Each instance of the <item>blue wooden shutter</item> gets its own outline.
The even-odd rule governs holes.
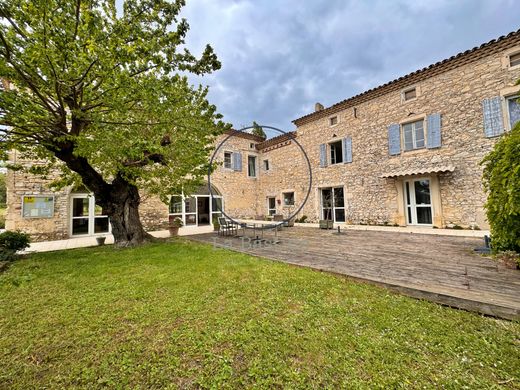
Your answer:
[[[401,153],[401,146],[400,129],[400,125],[398,124],[392,124],[388,126],[388,138],[389,154],[392,155],[397,155]]]
[[[327,165],[327,145],[325,144],[321,144],[320,147],[320,167],[326,167]]]
[[[238,171],[242,171],[242,154],[239,152],[234,152],[233,155],[233,170]]]
[[[343,138],[343,162],[346,163],[351,163],[352,161],[352,141],[351,137],[345,137],[347,138]]]
[[[500,96],[484,99],[482,103],[483,109],[484,130],[486,137],[492,137],[497,136],[503,133],[504,131],[501,100]]]
[[[427,120],[427,148],[437,148],[441,147],[441,115],[438,113],[428,115]]]

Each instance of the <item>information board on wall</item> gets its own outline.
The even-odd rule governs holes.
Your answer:
[[[25,218],[49,218],[53,217],[54,211],[54,196],[23,196],[22,203],[22,216]]]

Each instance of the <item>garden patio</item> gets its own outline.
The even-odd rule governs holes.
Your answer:
[[[420,298],[455,307],[509,319],[520,318],[520,271],[509,269],[487,257],[476,254],[473,249],[484,245],[482,238],[372,231],[344,230],[339,235],[334,231],[303,227],[282,228],[276,235],[277,244],[269,244],[275,237],[273,229],[264,232],[267,243],[255,245],[247,239],[228,237],[218,237],[213,233],[189,236],[191,239],[211,243],[215,245],[297,265],[335,273],[378,284],[416,298]]]

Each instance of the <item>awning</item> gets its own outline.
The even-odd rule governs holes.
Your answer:
[[[385,178],[401,177],[404,176],[419,175],[448,172],[453,172],[456,168],[452,165],[446,165],[442,166],[432,166],[428,167],[408,168],[410,169],[392,171],[384,174],[380,177]]]

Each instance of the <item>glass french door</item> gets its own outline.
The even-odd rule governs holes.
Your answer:
[[[95,204],[95,197],[87,194],[81,195],[73,195],[71,199],[71,235],[73,236],[90,235],[110,233],[110,225],[108,216],[104,215],[101,207]]]
[[[416,179],[414,180],[409,180],[404,182],[404,189],[406,205],[406,213],[407,223],[410,225],[421,225],[432,226],[432,209],[431,200],[430,179]]]
[[[333,188],[325,188],[321,189],[321,205],[322,219],[327,220],[332,220],[335,222],[345,222],[346,218],[345,214],[344,191],[343,187],[335,187]]]
[[[190,197],[184,197],[181,195],[175,195],[170,198],[169,213],[170,216],[181,218],[185,226],[203,226],[211,224],[214,219],[221,216],[224,209],[224,204],[222,196],[214,195],[212,199],[209,195],[194,195]]]
[[[269,197],[267,198],[268,208],[268,215],[275,215],[276,213],[276,198],[274,197]]]

